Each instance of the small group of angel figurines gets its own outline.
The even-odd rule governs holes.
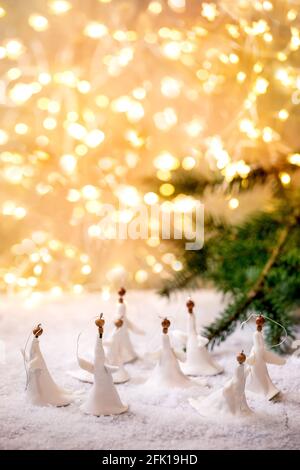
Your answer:
[[[186,304],[188,313],[187,332],[177,330],[170,336],[182,345],[180,349],[172,348],[170,338],[168,333],[171,323],[168,318],[164,318],[161,324],[162,328],[161,349],[157,354],[158,360],[154,369],[147,382],[152,387],[156,385],[159,389],[166,388],[164,389],[181,388],[195,386],[195,382],[189,377],[208,376],[215,375],[223,372],[223,368],[213,359],[207,349],[208,339],[198,334],[196,328],[196,323],[194,311],[194,303],[190,298]]]
[[[245,391],[246,389],[256,394],[262,395],[270,401],[279,395],[280,391],[274,384],[271,379],[268,371],[267,364],[284,365],[286,361],[281,357],[266,349],[262,332],[265,321],[264,316],[260,315],[256,319],[256,330],[253,335],[253,345],[250,353],[247,359],[243,351],[236,356],[238,364],[231,379],[226,382],[223,387],[205,397],[201,397],[197,399],[190,398],[190,404],[204,417],[244,417],[252,415],[253,412],[247,402]]]
[[[247,390],[257,394],[261,394],[269,400],[275,398],[281,391],[273,384],[268,371],[267,364],[283,365],[286,361],[281,357],[266,349],[262,332],[265,321],[264,316],[260,315],[256,319],[256,330],[253,335],[253,346],[247,359],[243,351],[237,355],[237,366],[231,379],[227,380],[222,388],[215,391],[206,396],[202,396],[197,399],[189,399],[190,404],[204,417],[233,416],[244,416],[253,414],[246,400],[245,389],[247,383]],[[182,388],[195,386],[195,382],[191,381],[191,377],[216,375],[223,372],[222,368],[211,356],[206,346],[208,342],[207,338],[197,334],[194,310],[194,303],[190,298],[187,303],[188,319],[187,332],[175,331],[173,337],[181,340],[184,345],[185,353],[184,358],[182,352],[172,348],[168,331],[172,322],[166,317],[162,322],[162,346],[158,361],[147,383],[152,386],[156,385],[160,388],[164,387],[170,389],[178,387]]]
[[[125,365],[138,359],[138,355],[133,346],[130,334],[131,333],[138,335],[144,335],[144,331],[140,328],[128,318],[126,305],[124,298],[126,291],[122,286],[118,292],[119,297],[117,307],[117,311],[114,320],[112,333],[103,343],[106,353],[106,363],[116,367],[113,371],[113,380],[115,384],[119,384],[129,381],[131,377],[126,369]],[[81,357],[79,353],[79,344],[80,334],[77,343],[77,361],[79,368],[76,370],[70,371],[70,375],[80,380],[80,381],[92,383],[93,381],[93,374],[91,374],[86,360]]]
[[[139,329],[126,317],[126,305],[124,301],[126,291],[123,287],[118,291],[119,297],[117,313],[112,333],[106,344],[106,354],[103,345],[103,335],[105,321],[102,314],[95,321],[98,331],[95,345],[93,361],[88,361],[78,354],[79,335],[77,343],[77,359],[79,367],[79,371],[69,373],[81,381],[93,383],[89,393],[81,408],[85,413],[97,416],[119,414],[127,411],[128,406],[122,403],[114,383],[123,383],[131,378],[124,367],[125,363],[133,361],[138,357],[134,349],[129,334],[129,330],[137,334],[145,334]],[[44,333],[40,324],[32,330],[32,340],[29,353],[22,349],[27,377],[26,390],[29,401],[35,406],[67,406],[75,400],[75,396],[71,391],[60,388],[53,379],[47,367],[39,346],[39,337]]]
[[[126,292],[123,287],[118,291],[119,297],[117,312],[112,333],[107,341],[103,343],[103,337],[105,321],[102,314],[94,321],[98,330],[93,361],[86,360],[78,353],[79,335],[77,343],[77,362],[80,369],[70,372],[72,376],[84,382],[88,382],[92,384],[87,396],[81,407],[85,413],[98,416],[124,413],[129,408],[122,401],[115,385],[131,380],[125,364],[138,358],[132,344],[129,331],[142,335],[144,332],[128,319],[124,297]],[[188,320],[187,333],[175,331],[173,336],[179,338],[183,346],[180,351],[172,348],[169,333],[171,322],[165,317],[161,323],[162,329],[161,348],[156,354],[157,362],[145,384],[151,389],[170,390],[177,388],[186,388],[197,385],[191,377],[216,375],[223,372],[223,368],[213,359],[207,349],[207,338],[197,334],[193,300],[189,299],[187,303]],[[236,415],[244,415],[251,412],[246,400],[245,391],[246,378],[249,374],[249,390],[263,394],[270,400],[280,392],[271,381],[266,364],[271,363],[280,365],[284,364],[285,360],[265,349],[262,332],[264,317],[260,316],[256,318],[257,330],[254,334],[254,344],[248,360],[243,352],[237,356],[238,365],[232,378],[219,390],[206,397],[190,400],[190,404],[202,415],[207,416],[217,413]],[[27,375],[26,392],[31,403],[38,406],[66,406],[74,401],[74,393],[59,387],[53,380],[39,347],[39,337],[44,333],[40,324],[33,331],[33,336],[29,354],[23,351]],[[243,367],[247,362],[248,368]]]

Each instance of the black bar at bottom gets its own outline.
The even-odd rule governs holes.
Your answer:
[[[259,451],[241,450],[168,450],[114,450],[74,451],[76,450],[64,451],[55,450],[51,451],[33,451],[1,451],[0,456],[0,460],[1,464],[14,462],[24,465],[31,463],[36,464],[41,470],[44,463],[48,465],[59,463],[60,465],[74,463],[82,465],[86,468],[90,464],[100,466],[102,470],[109,466],[120,466],[125,468],[132,469],[147,465],[150,468],[154,466],[177,466],[186,465],[192,468],[198,469],[200,464],[202,470],[211,468],[219,466],[219,470],[224,470],[226,467],[232,470],[236,467],[238,470],[242,470],[247,466],[255,470],[255,467],[265,465],[270,469],[280,468],[288,466],[289,458],[293,463],[298,457],[299,451],[271,451],[257,450]]]

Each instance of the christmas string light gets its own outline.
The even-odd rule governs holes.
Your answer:
[[[92,0],[86,3],[61,0],[40,1],[38,9],[33,1],[25,2],[19,12],[3,0],[0,5],[1,36],[0,41],[0,175],[1,183],[0,216],[4,226],[0,276],[0,291],[21,292],[26,296],[46,290],[56,297],[65,291],[80,293],[85,288],[97,288],[104,281],[107,286],[127,271],[130,280],[142,285],[168,276],[169,271],[178,271],[183,268],[175,253],[172,263],[165,263],[160,238],[154,237],[124,251],[118,241],[110,245],[103,240],[99,222],[104,204],[115,204],[114,219],[129,225],[135,210],[143,200],[147,206],[160,204],[164,210],[190,209],[192,197],[180,193],[172,177],[175,171],[191,172],[210,171],[220,175],[228,185],[238,176],[246,181],[258,161],[267,167],[281,162],[299,166],[299,154],[295,153],[295,134],[286,131],[297,118],[300,90],[297,56],[300,45],[298,2],[248,0],[204,2],[175,0],[161,1]],[[277,177],[285,188],[293,184],[293,174],[281,169]],[[243,205],[235,192],[225,203],[232,212]],[[157,190],[143,187],[145,173],[158,179]],[[107,238],[113,235],[113,227],[106,227]],[[139,260],[133,261],[138,251]],[[119,201],[124,208],[118,210]]]

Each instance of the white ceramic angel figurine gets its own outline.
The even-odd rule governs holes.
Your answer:
[[[177,334],[184,343],[186,348],[186,357],[185,362],[181,363],[181,368],[186,375],[197,376],[201,375],[206,376],[216,375],[223,372],[223,368],[217,363],[213,359],[209,353],[206,346],[208,342],[208,339],[202,336],[197,334],[196,327],[196,322],[194,312],[194,303],[190,298],[186,304],[188,311],[188,325],[187,334],[178,331]]]
[[[126,303],[124,302],[124,298],[126,291],[122,286],[118,292],[119,296],[117,312],[117,320],[120,319],[123,321],[122,331],[120,335],[120,349],[121,359],[124,363],[131,362],[138,358],[138,356],[134,349],[129,335],[129,331],[135,334],[142,335],[145,333],[140,329],[128,319],[126,312]]]
[[[82,359],[80,361],[80,366],[90,373],[94,375],[94,382],[86,400],[81,408],[85,413],[97,416],[104,415],[112,415],[124,413],[128,408],[128,406],[123,404],[114,385],[111,372],[116,369],[116,367],[105,365],[105,357],[102,340],[104,321],[101,313],[100,318],[96,319],[95,323],[98,328],[98,333],[95,348],[94,364]]]
[[[259,315],[256,319],[257,330],[253,336],[253,346],[246,363],[250,366],[249,382],[247,384],[247,389],[255,393],[264,395],[270,400],[280,393],[280,392],[273,383],[270,378],[266,364],[284,365],[286,361],[282,358],[272,352],[266,350],[262,331],[265,320],[263,316]]]
[[[169,389],[174,387],[179,388],[185,388],[193,385],[192,381],[182,373],[175,353],[171,346],[168,331],[171,323],[166,317],[162,322],[162,348],[159,352],[159,359],[151,375],[145,384],[154,386],[160,389],[165,388]]]
[[[195,399],[189,399],[190,404],[199,412],[199,414],[205,417],[211,417],[218,420],[221,417],[230,417],[235,416],[240,417],[248,415],[252,412],[247,403],[245,393],[245,386],[247,371],[245,371],[244,364],[246,357],[243,351],[237,356],[238,365],[235,370],[234,375],[222,388],[212,393],[206,397]]]
[[[123,383],[129,380],[130,376],[124,367],[124,363],[122,359],[122,344],[121,338],[124,330],[120,326],[123,320],[117,320],[115,323],[115,328],[109,340],[102,343],[106,350],[107,365],[115,366],[112,370],[113,383]],[[86,364],[92,364],[90,362],[80,356],[79,351],[79,341],[81,334],[80,333],[77,340],[77,363],[79,367],[68,371],[68,374],[79,381],[92,384],[94,381],[94,374],[89,372],[90,366],[85,367]]]
[[[72,393],[59,387],[54,381],[48,369],[40,349],[39,342],[39,338],[42,334],[43,330],[40,323],[38,326],[33,329],[33,337],[30,349],[29,356],[26,353],[26,347],[22,352],[27,375],[26,394],[32,404],[38,406],[46,406],[50,405],[59,407],[69,405],[73,400]]]
[[[107,363],[111,365],[117,366],[117,370],[113,374],[113,379],[114,383],[123,383],[130,380],[130,376],[125,367],[122,358],[124,357],[123,350],[123,340],[124,327],[124,323],[122,319],[119,319],[114,322],[115,327],[112,334],[110,340],[106,343],[106,353]]]

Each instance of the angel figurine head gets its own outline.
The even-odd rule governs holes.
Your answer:
[[[126,289],[123,287],[121,287],[118,292],[119,298],[119,303],[123,303],[124,301],[124,297],[126,293]]]
[[[261,332],[263,328],[265,321],[264,317],[260,314],[256,319],[256,323],[257,331]]]
[[[43,330],[41,326],[41,324],[38,324],[33,330],[32,332],[35,337],[36,338],[37,338],[43,334]]]
[[[114,324],[118,330],[120,328],[123,326],[124,322],[121,318],[118,318],[118,319],[114,321]]]
[[[191,298],[190,297],[186,303],[187,309],[188,309],[188,313],[191,314],[193,313],[193,311],[195,304]]]
[[[103,317],[103,313],[101,313],[99,317],[95,321],[95,323],[98,328],[99,333],[99,337],[102,338],[103,334],[105,321]]]
[[[245,355],[243,350],[242,349],[241,353],[238,354],[236,358],[238,362],[240,365],[244,363],[246,360],[246,355]]]
[[[169,320],[166,318],[165,317],[161,323],[162,327],[162,332],[165,334],[169,333],[168,332],[168,330],[171,324],[170,320]]]

